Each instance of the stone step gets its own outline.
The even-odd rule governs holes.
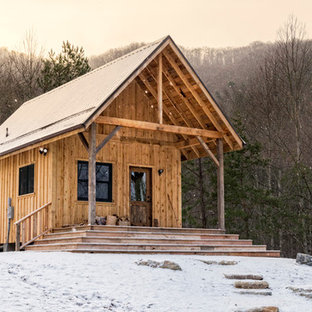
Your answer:
[[[56,249],[44,250],[47,251],[53,252],[57,251],[81,253],[107,253],[130,254],[161,254],[184,255],[194,255],[217,256],[236,256],[259,257],[280,257],[280,251],[248,251],[242,250],[228,251],[224,250],[212,251],[206,251],[184,250],[169,250],[171,249],[165,250],[128,250],[112,249],[108,250],[98,249],[87,249],[89,248],[81,249],[65,249],[61,250],[57,248]],[[28,251],[36,251],[36,249],[29,249],[30,246],[25,249]]]
[[[203,234],[224,234],[226,231],[219,229],[212,229],[190,228],[178,228],[156,227],[151,227],[129,226],[121,226],[99,225],[95,225],[91,226],[87,225],[75,225],[71,226],[63,227],[53,229],[53,233],[72,231],[74,229],[78,231],[83,230],[96,230],[115,231],[119,231],[142,232],[157,232],[178,233],[182,233]]]
[[[75,231],[60,232],[52,233],[45,235],[45,238],[67,237],[69,236],[77,236],[84,235],[82,236],[117,237],[147,237],[168,238],[177,239],[181,238],[192,239],[239,239],[239,235],[235,234],[210,234],[182,233],[161,232],[157,232],[151,231],[147,232],[131,231],[120,231],[114,230],[116,231],[104,230],[78,230],[80,231],[73,230]]]
[[[266,251],[266,245],[252,245],[248,246],[236,245],[226,245],[212,246],[177,244],[130,244],[132,243],[125,244],[103,243],[98,243],[90,242],[92,243],[82,242],[78,243],[72,242],[67,242],[65,243],[36,244],[27,247],[27,250],[45,250],[56,249],[60,250],[69,249],[94,249],[101,250],[99,249],[109,250],[113,249],[126,250],[183,250],[199,251],[204,250],[222,250],[227,251],[242,250],[247,251],[251,250],[258,251]]]
[[[74,236],[64,236],[58,237],[44,236],[46,238],[35,241],[35,244],[61,243],[72,242],[89,242],[116,243],[121,244],[134,243],[138,243],[142,244],[146,243],[153,244],[184,244],[207,245],[211,246],[220,245],[241,245],[252,246],[252,240],[222,239],[196,239],[174,238],[168,238],[146,237],[107,237],[76,235]]]

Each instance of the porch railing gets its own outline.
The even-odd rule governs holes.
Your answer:
[[[32,212],[22,218],[14,223],[16,226],[16,242],[15,251],[19,251],[37,239],[45,234],[49,231],[48,222],[48,218],[49,206],[52,204],[49,202]]]

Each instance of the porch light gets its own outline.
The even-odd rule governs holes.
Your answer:
[[[164,169],[159,169],[158,172],[159,176],[161,176],[164,171]]]
[[[44,147],[40,147],[42,148],[39,148],[39,153],[44,155],[45,156],[48,152],[48,148]]]

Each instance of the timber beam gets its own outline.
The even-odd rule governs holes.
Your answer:
[[[94,225],[95,223],[96,211],[96,124],[92,123],[89,130],[89,148],[88,152],[89,156],[88,165],[88,224],[90,225]]]
[[[225,214],[224,187],[224,157],[223,142],[220,138],[217,141],[217,150],[219,165],[217,171],[217,187],[218,207],[218,220],[219,228],[223,230],[225,230]]]
[[[82,132],[81,132],[79,133],[78,134],[79,138],[83,145],[88,152],[89,149],[89,145],[87,140]]]
[[[213,161],[216,165],[218,168],[219,166],[219,162],[218,160],[212,152],[208,146],[205,142],[200,136],[196,136],[197,139],[200,143],[209,156]]]
[[[176,148],[181,149],[189,148],[191,147],[200,145],[200,142],[195,138],[192,139],[182,140],[175,143],[174,144]],[[215,140],[209,139],[205,138],[207,139],[203,139],[206,144],[210,143],[214,143],[216,146]]]
[[[119,126],[116,126],[110,134],[106,136],[103,140],[96,148],[96,155],[111,139],[121,128],[121,126],[117,125]]]
[[[213,114],[210,110],[207,105],[202,99],[199,94],[188,80],[187,78],[173,58],[167,51],[163,51],[163,54],[169,63],[183,82],[186,87],[192,95],[193,97],[199,105],[210,120],[214,126],[218,131],[223,131],[222,127],[221,126],[216,119]],[[225,134],[224,135],[224,139],[229,146],[233,149],[233,145],[229,137]]]
[[[96,123],[102,124],[115,125],[119,125],[125,127],[154,131],[158,131],[170,133],[183,134],[193,136],[200,136],[215,139],[224,137],[222,132],[195,128],[191,128],[179,126],[163,124],[153,123],[150,122],[133,120],[120,118],[104,116],[100,116],[96,119]]]
[[[162,57],[161,52],[158,58],[159,58],[158,74],[157,81],[157,93],[158,111],[159,123],[162,124],[163,122],[163,90],[162,71]]]
[[[151,93],[155,100],[157,100],[155,91],[152,86],[149,82],[146,76],[142,73],[139,77],[142,82],[144,85],[149,91]],[[164,93],[168,99],[172,106],[179,115],[181,117],[188,127],[192,127],[180,112],[177,108],[176,106],[170,98],[164,89]],[[178,123],[174,117],[168,110],[166,107],[166,105],[163,105],[163,109],[165,113],[173,124],[174,125],[178,125]],[[199,153],[196,148],[192,147],[192,149],[199,158]],[[156,80],[152,72],[149,71],[149,73],[154,80]],[[187,137],[184,135],[181,136],[185,139],[183,140],[187,140]],[[184,156],[187,158],[187,155]],[[182,153],[184,153],[183,150]]]

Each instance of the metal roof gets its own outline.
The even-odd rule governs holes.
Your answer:
[[[59,87],[26,102],[19,107],[0,127],[0,156],[8,153],[12,151],[52,136],[69,131],[76,128],[83,127],[84,124],[102,105],[131,75],[140,66],[166,41],[167,37],[147,45],[100,67]],[[5,135],[8,129],[8,136]]]
[[[161,39],[136,50],[65,84],[46,93],[22,104],[0,127],[0,156],[7,154],[25,147],[48,139],[73,130],[82,131],[87,127],[91,120],[105,109],[105,105],[118,94],[118,91],[135,77],[140,70],[152,60],[154,55],[168,44],[172,44],[177,47],[170,36]],[[228,120],[212,98],[218,110],[216,113],[224,116],[227,122]],[[191,71],[199,78],[194,70],[188,63]],[[187,61],[181,51],[177,48],[180,55]],[[225,126],[235,131],[232,126],[229,124]],[[200,82],[209,93],[204,84]]]

